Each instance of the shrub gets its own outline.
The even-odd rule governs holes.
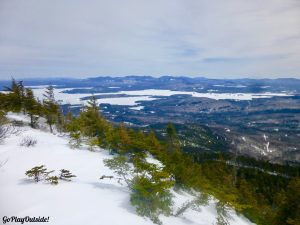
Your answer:
[[[1,143],[7,138],[11,135],[13,134],[18,135],[20,133],[20,129],[16,127],[13,125],[6,123],[8,122],[6,118],[1,114],[1,110],[0,112],[0,143]]]
[[[24,137],[21,141],[20,146],[30,147],[34,147],[37,143],[37,140],[33,138],[28,136],[29,137]]]

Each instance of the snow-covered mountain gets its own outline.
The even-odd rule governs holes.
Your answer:
[[[12,134],[0,145],[0,215],[1,219],[15,216],[20,218],[27,217],[44,217],[48,220],[47,224],[64,225],[100,224],[111,225],[139,224],[144,225],[153,224],[151,220],[138,216],[130,204],[129,189],[114,180],[98,180],[101,175],[113,175],[112,171],[104,165],[103,160],[114,157],[102,148],[92,151],[87,148],[73,149],[69,147],[69,138],[67,134],[52,134],[46,129],[33,129],[28,126],[29,119],[23,115],[15,114],[8,114],[9,119],[22,121],[25,125],[18,127],[19,131]],[[161,216],[161,221],[166,225],[195,224],[208,225],[215,224],[217,215],[215,204],[216,200],[211,199],[208,205],[200,207],[201,211],[188,210],[182,215],[177,217],[173,216],[167,217]],[[62,181],[57,185],[53,185],[46,182],[35,182],[25,177],[25,171],[39,165],[44,165],[50,170],[57,170],[53,173],[57,173],[61,169],[67,169],[77,176],[71,181]],[[184,191],[173,191],[174,197],[174,209],[178,208],[185,202],[194,196]],[[228,219],[231,225],[245,225],[252,224],[242,216],[230,210]],[[23,139],[29,137],[38,141],[34,147],[25,147],[20,145]],[[21,224],[10,222],[6,224]]]

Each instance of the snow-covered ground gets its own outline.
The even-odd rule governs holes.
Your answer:
[[[155,100],[157,96],[161,96],[184,95],[182,94],[190,95],[194,97],[198,97],[207,98],[218,100],[226,99],[237,100],[250,100],[258,98],[270,98],[274,96],[292,96],[287,93],[273,93],[269,92],[261,93],[218,93],[212,92],[204,93],[184,91],[161,90],[155,89],[145,89],[147,90],[129,91],[118,91],[111,93],[100,93],[94,92],[95,95],[117,95],[119,94],[134,95],[134,97],[124,97],[108,98],[98,99],[98,103],[108,103],[114,105],[124,105],[135,106],[139,104],[138,101],[150,101]],[[63,92],[74,89],[76,88],[63,88],[61,89],[54,89],[55,96],[57,100],[61,100],[65,104],[84,104],[88,101],[80,99],[92,95],[88,93],[80,94],[82,93],[65,93]],[[33,89],[35,96],[41,100],[46,89],[45,87],[40,88],[40,87]],[[91,89],[90,87],[84,89]],[[84,88],[77,88],[82,89]]]
[[[68,144],[69,140],[67,135],[52,134],[47,131],[43,131],[25,126],[19,128],[22,130],[16,135],[12,135],[5,140],[0,146],[0,218],[13,216],[22,217],[28,216],[33,217],[49,217],[49,222],[46,224],[65,225],[80,225],[85,224],[92,225],[96,224],[115,225],[136,224],[147,225],[153,224],[150,220],[141,217],[137,215],[134,208],[130,205],[129,198],[130,194],[128,188],[119,184],[114,180],[98,180],[101,175],[114,175],[103,163],[103,159],[111,158],[107,151],[102,149],[93,152],[86,149],[75,150],[70,148]],[[184,225],[188,224],[211,225],[216,221],[216,213],[214,201],[211,201],[209,205],[201,207],[201,212],[189,210],[180,217],[160,217],[164,225]],[[55,174],[61,169],[67,169],[77,176],[73,181],[67,182],[61,182],[57,185],[53,185],[43,182],[36,183],[28,179],[25,175],[25,171],[37,165],[44,165],[50,170],[56,170]],[[175,198],[175,203],[174,208],[178,208],[183,203],[187,200],[193,197],[185,192],[177,192],[173,191]],[[230,222],[233,225],[245,225],[251,223],[241,216],[236,215],[232,210]],[[37,140],[36,146],[32,147],[21,147],[20,143],[24,137],[31,137]],[[30,121],[22,115],[13,114],[9,114],[10,118],[15,120]],[[151,162],[156,163],[155,159],[148,158]]]

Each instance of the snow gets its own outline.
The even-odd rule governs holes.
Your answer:
[[[267,137],[268,138],[264,133],[263,136],[263,137],[265,141],[267,141]]]
[[[136,110],[140,110],[144,109],[144,106],[137,106],[135,107],[130,107],[130,109]]]
[[[231,132],[232,131],[228,128],[225,128],[226,133],[227,132]]]
[[[107,103],[113,105],[122,105],[135,106],[137,105],[139,101],[151,101],[157,99],[149,96],[142,96],[140,97],[125,97],[111,98],[97,99],[97,102],[100,103]]]
[[[260,86],[260,88],[265,88],[263,89],[268,88],[271,86]]]
[[[212,86],[219,87],[223,87],[238,88],[245,88],[248,86],[242,85],[226,85],[228,86],[221,84],[219,85],[214,85]]]
[[[40,89],[49,87],[49,85],[26,85],[25,88],[31,88],[36,89],[40,88]],[[55,88],[59,86],[57,85],[50,85]]]
[[[27,216],[34,217],[49,217],[49,222],[46,224],[65,225],[78,225],[87,224],[91,225],[102,224],[124,225],[125,224],[147,225],[154,224],[148,219],[142,218],[136,214],[135,210],[130,204],[129,189],[114,180],[98,180],[101,175],[113,175],[112,171],[103,165],[103,160],[113,157],[107,151],[102,149],[92,152],[84,148],[78,149],[71,149],[68,144],[69,140],[68,136],[65,134],[58,135],[24,126],[19,135],[12,135],[4,141],[0,148],[0,162],[8,161],[0,166],[0,217],[6,216],[8,217],[12,216],[23,217]],[[201,212],[189,210],[181,216],[177,217],[172,216],[168,217],[162,216],[160,217],[164,225],[183,225],[189,223],[197,225],[203,224],[213,224],[216,220],[215,200],[211,200],[208,206],[201,206]],[[53,185],[43,182],[36,183],[26,178],[25,171],[37,165],[44,165],[50,170],[56,170],[56,174],[61,169],[67,169],[77,176],[73,181],[62,181],[57,185]],[[175,209],[179,207],[184,201],[192,199],[192,195],[185,192],[176,192],[172,190],[174,195]],[[229,220],[232,225],[246,225],[251,223],[243,217],[231,211],[231,219]],[[32,147],[21,147],[20,143],[23,138],[28,136],[37,140],[36,146]],[[21,115],[11,113],[7,116],[11,119],[27,122],[29,119]],[[156,159],[149,157],[150,162],[159,163]]]

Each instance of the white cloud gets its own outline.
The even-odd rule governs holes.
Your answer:
[[[181,75],[223,77],[227,76],[234,77],[254,76],[259,77],[300,77],[300,65],[297,61],[300,57],[300,3],[296,0],[251,0],[216,0],[212,1],[196,0],[187,1],[181,0],[125,0],[96,1],[60,0],[43,1],[37,0],[0,0],[0,78],[12,75],[16,77],[29,76],[33,77],[62,75],[69,76],[116,75],[146,74],[151,75]]]

